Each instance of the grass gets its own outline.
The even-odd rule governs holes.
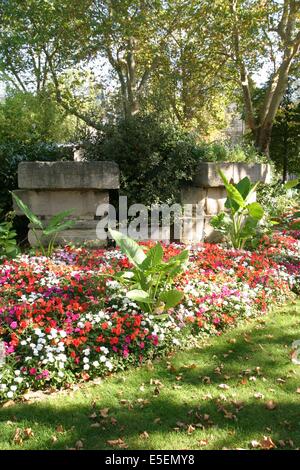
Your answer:
[[[221,337],[209,339],[199,347],[176,353],[167,358],[145,366],[114,375],[98,384],[86,384],[76,391],[52,395],[38,402],[13,404],[8,407],[0,408],[0,449],[64,449],[68,448],[101,449],[121,448],[126,445],[131,449],[223,449],[273,447],[273,443],[280,449],[300,448],[300,367],[292,363],[290,355],[292,341],[300,339],[300,300],[274,312],[266,317],[251,321],[228,332]],[[119,440],[114,446],[106,442]]]

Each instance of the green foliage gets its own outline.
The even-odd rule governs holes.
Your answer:
[[[67,218],[73,212],[72,210],[64,211],[52,217],[49,222],[47,226],[44,226],[43,222],[39,219],[21,199],[14,193],[12,193],[12,196],[18,206],[24,214],[28,219],[32,225],[32,230],[35,236],[39,246],[43,255],[50,257],[53,253],[55,241],[58,233],[62,231],[72,227],[76,221]],[[45,250],[43,242],[46,237],[48,244]],[[40,237],[37,230],[41,231]]]
[[[277,169],[281,171],[285,179],[287,173],[296,174],[300,174],[300,106],[299,99],[297,102],[297,92],[295,98],[294,96],[292,84],[290,84],[287,92],[277,113],[273,128],[270,149],[270,155],[275,164]]]
[[[128,258],[133,265],[132,269],[128,271],[118,273],[114,276],[118,281],[124,284],[128,290],[127,297],[137,303],[144,311],[159,314],[161,314],[171,308],[175,307],[182,299],[184,295],[183,292],[171,287],[176,277],[185,270],[189,255],[188,250],[184,250],[179,254],[172,257],[167,261],[163,261],[163,248],[159,242],[145,253],[140,245],[130,238],[117,231],[110,229],[110,233],[120,248]]]
[[[291,213],[296,208],[300,206],[300,192],[295,186],[291,187],[291,183],[289,182],[285,185],[280,182],[277,182],[272,184],[263,184],[258,187],[257,195],[257,199],[264,208],[269,218],[282,219],[287,213]]]
[[[18,248],[16,238],[16,232],[13,227],[12,217],[11,219],[0,223],[0,259],[8,257],[15,257],[18,252]]]
[[[244,178],[236,184],[229,183],[223,172],[219,169],[219,173],[223,181],[227,194],[227,199],[225,205],[229,212],[222,212],[211,219],[212,226],[229,238],[233,247],[237,249],[244,249],[247,239],[255,238],[258,231],[258,225],[264,215],[264,208],[257,202],[250,202],[253,194],[256,190],[258,183],[252,185],[248,177]]]
[[[0,104],[0,143],[17,142],[29,143],[28,144],[41,141],[45,143],[48,142],[64,142],[69,140],[73,132],[74,126],[74,118],[67,117],[66,114],[51,97],[49,93],[45,91],[34,94],[30,92],[9,91],[6,97]]]
[[[119,164],[121,175],[121,190],[129,197],[129,203],[143,202],[146,206],[157,202],[178,202],[180,198],[181,183],[191,180],[197,164],[201,156],[201,152],[193,135],[183,131],[178,127],[167,124],[162,124],[151,116],[147,116],[118,121],[116,125],[112,124],[105,125],[102,132],[98,134],[96,138],[85,142],[87,158],[93,160],[114,160]]]
[[[201,144],[200,146],[202,153],[201,160],[209,162],[234,162],[257,163],[267,163],[266,157],[259,154],[254,147],[255,146],[245,143],[232,145],[230,142],[216,142],[209,144]]]

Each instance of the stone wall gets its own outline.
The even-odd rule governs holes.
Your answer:
[[[243,178],[248,176],[252,183],[259,181],[266,182],[270,182],[271,176],[271,169],[269,165],[263,164],[227,163],[200,163],[195,176],[191,184],[182,189],[181,204],[191,204],[192,206],[185,212],[183,220],[183,231],[181,241],[188,243],[201,241],[214,242],[219,241],[220,237],[219,233],[214,230],[210,223],[210,219],[215,215],[224,210],[224,205],[227,199],[226,192],[223,182],[218,173],[218,167],[222,170],[228,180],[234,183],[238,183]],[[253,201],[257,199],[255,192],[253,195]]]
[[[98,221],[96,217],[96,209],[100,204],[109,203],[109,190],[119,189],[119,169],[117,164],[113,162],[66,162],[21,162],[18,169],[18,185],[20,189],[15,192],[46,225],[52,216],[66,210],[73,210],[71,217],[75,219],[75,225],[70,229],[60,232],[57,238],[57,243],[82,242],[96,239],[96,228]],[[32,231],[33,226],[29,225],[28,240],[33,247],[36,243],[36,239]],[[17,214],[23,214],[14,202],[14,208]]]

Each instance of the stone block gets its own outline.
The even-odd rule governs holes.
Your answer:
[[[204,211],[205,202],[206,192],[204,189],[198,187],[190,186],[186,186],[182,188],[181,193],[181,202],[183,205],[186,204],[195,204],[199,205]]]
[[[264,164],[229,163],[213,163],[203,162],[198,165],[198,168],[193,181],[193,186],[200,187],[215,187],[224,186],[223,182],[218,173],[218,169],[222,170],[228,180],[236,183],[246,176],[253,182],[261,181],[267,183],[269,183],[271,179],[271,169],[270,165]]]
[[[82,218],[93,219],[96,214],[97,207],[101,204],[109,204],[109,195],[108,191],[92,190],[59,190],[55,191],[45,190],[16,190],[15,193],[24,203],[28,205],[33,212],[38,216],[50,217],[60,212],[68,210],[73,210],[72,217],[78,217]],[[22,215],[22,212],[14,201],[14,209],[18,215]]]
[[[71,228],[71,229],[66,230],[59,233],[56,238],[55,245],[63,245],[71,243],[77,244],[81,244],[87,241],[93,242],[94,245],[99,246],[105,246],[106,240],[97,239],[96,231],[91,229],[75,229]],[[31,228],[28,233],[28,240],[31,246],[37,246],[38,244],[37,240]],[[43,245],[47,245],[49,238],[43,238],[42,241]],[[36,230],[38,237],[41,237],[41,230]]]
[[[226,191],[224,187],[213,187],[211,188],[207,188],[206,195],[205,213],[208,214],[217,214],[222,211],[224,210],[227,197]]]
[[[109,161],[89,162],[83,162],[77,161],[75,162],[65,161],[63,162],[23,162],[19,164],[18,171],[18,184],[20,189],[41,189],[45,190],[70,189],[96,189],[100,190],[111,189],[119,189],[119,166],[114,162]]]

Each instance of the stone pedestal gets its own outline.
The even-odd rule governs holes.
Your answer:
[[[45,226],[52,216],[67,210],[72,210],[71,218],[75,219],[75,223],[71,228],[58,233],[56,243],[81,243],[85,241],[97,240],[96,229],[99,219],[96,215],[97,207],[101,204],[109,204],[109,190],[119,189],[119,169],[116,163],[107,161],[99,162],[71,162],[22,162],[18,168],[18,184],[20,189],[15,191],[18,197],[43,221]],[[36,240],[30,224],[29,226],[28,240],[32,246],[36,245]],[[14,202],[14,209],[19,216],[23,214]]]
[[[226,191],[222,180],[218,173],[218,169],[221,169],[230,182],[237,183],[246,176],[250,179],[252,183],[259,181],[267,183],[271,181],[271,167],[266,164],[225,163],[200,163],[196,174],[191,184],[182,189],[181,202],[184,206],[189,204],[184,212],[183,223],[182,237],[181,241],[185,243],[194,243],[202,241],[213,242],[218,242],[221,238],[219,232],[215,231],[210,222],[211,217],[224,210],[224,205],[227,198]],[[256,194],[253,194],[252,200],[256,201]]]

